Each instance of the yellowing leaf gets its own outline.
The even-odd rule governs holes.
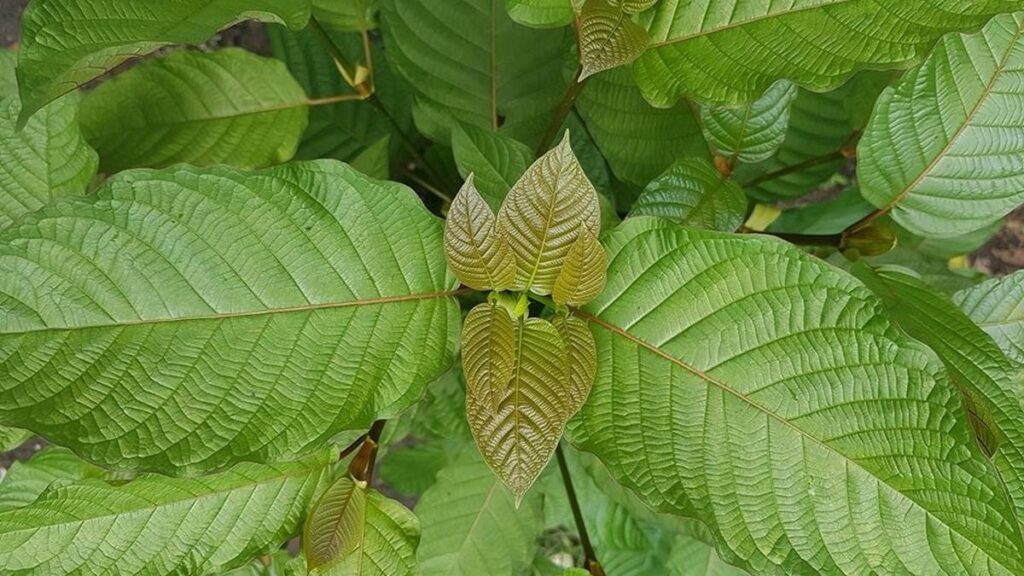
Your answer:
[[[606,281],[607,259],[604,250],[595,234],[582,227],[576,240],[570,248],[554,285],[552,296],[556,303],[574,306],[583,305],[598,296],[603,289]]]
[[[579,28],[582,71],[580,78],[586,78],[598,72],[630,63],[638,57],[646,48],[649,40],[646,30],[631,19],[623,7],[617,7],[610,4],[605,0],[589,0],[582,9]]]
[[[477,191],[471,173],[462,188],[453,200],[449,210],[445,229],[444,242],[448,263],[462,283],[477,290],[501,290],[510,287],[516,275],[515,262],[508,245],[497,228],[495,216],[486,202]]]
[[[565,259],[582,225],[596,234],[599,229],[600,211],[597,193],[571,150],[568,131],[562,142],[535,162],[512,187],[499,212],[497,226],[511,247],[516,263],[516,277],[512,288],[518,290],[529,290],[539,294],[550,294]]]
[[[326,490],[314,506],[307,519],[302,539],[307,565],[310,570],[340,561],[356,550],[362,540],[365,521],[366,499],[365,483],[358,483],[347,475],[339,479]]]
[[[595,378],[597,366],[597,353],[595,340],[588,326],[587,322],[574,315],[565,315],[554,318],[553,324],[558,331],[566,347],[570,386],[569,391],[572,402],[570,412],[570,418],[580,409],[588,397]]]
[[[466,412],[470,426],[478,447],[486,462],[515,496],[518,504],[549,461],[571,414],[573,399],[566,383],[569,377],[566,346],[558,332],[548,321],[536,318],[519,318],[514,327],[514,364],[509,379],[502,380],[500,370],[485,372],[473,369],[473,360],[483,344],[467,341],[464,365],[467,382]],[[490,325],[504,331],[503,319]],[[492,317],[500,317],[493,310],[494,305],[481,305],[492,307]]]
[[[516,331],[515,322],[508,308],[498,304],[481,304],[472,309],[465,319],[462,336],[463,347],[462,356],[462,363],[469,393],[488,410],[495,410],[503,389],[511,379],[515,365],[515,347]]]

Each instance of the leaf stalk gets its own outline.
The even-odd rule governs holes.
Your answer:
[[[596,555],[588,534],[574,487],[561,443],[556,446],[556,457],[567,496],[584,552],[584,566],[592,576],[606,576],[603,568],[597,559]]]

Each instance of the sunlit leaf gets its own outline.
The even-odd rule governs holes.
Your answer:
[[[340,561],[310,572],[315,576],[411,576],[419,574],[416,564],[416,549],[420,536],[419,521],[415,515],[401,504],[373,490],[367,490],[365,498],[364,525],[360,533],[361,538],[355,551]]]
[[[497,221],[489,206],[476,189],[472,173],[451,203],[445,228],[444,243],[448,263],[462,283],[478,290],[502,290],[510,287],[514,283],[516,274],[515,261],[508,240],[496,225]]]
[[[580,15],[579,34],[580,38],[581,80],[602,71],[631,63],[643,52],[649,42],[645,29],[630,18],[623,8],[613,6],[606,0],[587,0],[583,7]]]
[[[51,447],[35,454],[27,461],[15,462],[0,482],[0,511],[21,507],[32,503],[52,484],[56,482],[68,483],[87,478],[100,478],[105,473],[101,468],[88,464],[65,449]]]
[[[605,286],[607,262],[605,252],[596,235],[585,227],[580,227],[577,238],[568,251],[551,293],[553,299],[556,303],[572,306],[580,306],[595,298]]]
[[[358,483],[347,475],[338,479],[322,494],[309,513],[305,523],[302,541],[307,567],[311,570],[341,561],[358,549],[363,539],[367,502],[366,483]]]
[[[1019,271],[1004,277],[991,279],[974,287],[965,289],[955,294],[953,299],[963,311],[986,332],[991,336],[1008,357],[1020,367],[1024,367],[1024,271]]]
[[[595,341],[587,322],[572,314],[557,315],[551,322],[559,333],[566,347],[567,354],[566,359],[569,366],[569,393],[572,401],[569,409],[574,415],[584,403],[589,395],[596,373],[598,360]]]
[[[284,23],[296,29],[304,26],[310,14],[310,0],[304,0],[140,0],[33,0],[23,14],[18,67],[19,88],[24,107],[20,114],[23,121],[49,102],[99,76],[126,60],[148,53],[168,44],[198,44],[207,40],[219,30],[241,19],[250,18]]]
[[[513,377],[517,362],[517,334],[516,321],[508,309],[497,303],[480,304],[469,312],[464,323],[462,337],[462,366],[466,381],[467,396],[479,408],[489,411],[496,411]],[[468,413],[471,425],[474,418]]]
[[[99,152],[102,171],[110,173],[133,167],[162,167],[181,162],[199,165],[227,164],[245,168],[261,167],[284,162],[291,158],[307,125],[308,110],[304,91],[279,61],[258,56],[238,48],[227,48],[211,52],[179,51],[164,58],[147,61],[104,83],[83,98],[81,109],[82,130],[87,140]]]
[[[708,140],[721,154],[743,162],[752,163],[767,160],[776,152],[783,142],[789,125],[790,106],[798,93],[796,86],[789,81],[781,80],[772,85],[760,98],[750,104],[737,107],[705,106],[701,108],[701,116],[704,133]]]
[[[1024,110],[1024,84],[1019,80],[1024,72],[1024,13],[994,18],[979,34],[947,36],[922,66],[906,74],[900,82],[882,94],[859,146],[858,175],[863,196],[879,208],[887,209],[898,223],[917,235],[928,237],[953,237],[990,224],[1024,202]]]
[[[567,134],[560,144],[537,160],[514,185],[505,199],[498,216],[498,228],[510,244],[516,263],[515,290],[528,290],[540,294],[550,294],[566,257],[582,226],[595,234],[599,231],[600,209],[596,191],[573,154]]]

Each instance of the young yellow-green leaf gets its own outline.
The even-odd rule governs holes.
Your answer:
[[[312,570],[341,561],[358,549],[363,540],[367,502],[367,488],[365,482],[357,482],[347,475],[337,480],[322,494],[309,513],[305,522],[302,539],[303,550],[308,569]]]
[[[894,220],[914,234],[927,237],[952,237],[989,225],[1024,202],[1024,105],[1024,84],[1019,80],[1024,73],[1024,13],[996,17],[979,34],[947,36],[922,66],[904,76],[899,83],[882,94],[858,148],[858,175],[863,196],[877,207],[890,210]]]
[[[595,234],[585,227],[581,226],[576,239],[567,253],[551,293],[553,300],[558,304],[573,306],[581,306],[598,296],[604,287],[606,280],[607,259],[603,247]]]
[[[606,237],[610,265],[608,288],[581,313],[594,328],[600,362],[591,395],[572,425],[571,436],[580,447],[599,456],[616,479],[658,510],[704,519],[725,557],[762,572],[823,574],[1016,574],[1024,570],[1023,548],[1008,496],[975,441],[960,399],[935,354],[891,325],[879,300],[853,277],[791,246],[775,240],[687,229],[650,218],[631,218]]]
[[[69,483],[87,478],[101,478],[104,474],[104,470],[85,462],[66,449],[50,447],[33,455],[28,461],[15,462],[0,481],[0,511],[17,508],[31,504],[51,485],[57,482]]]
[[[580,81],[602,71],[631,63],[643,52],[648,43],[647,31],[629,17],[623,8],[613,6],[606,0],[587,0],[583,7],[580,15],[579,34],[581,67]]]
[[[595,341],[587,322],[574,315],[569,314],[556,316],[551,322],[559,333],[566,347],[569,370],[569,391],[572,402],[570,409],[571,415],[575,414],[585,402],[592,387],[597,368],[597,354]]]
[[[415,509],[424,529],[417,553],[422,576],[456,576],[509,575],[520,574],[535,553],[535,539],[539,531],[539,499],[527,498],[518,509],[512,495],[485,464],[475,448],[471,446],[457,455],[456,460],[438,473],[437,483],[425,492]]]
[[[506,7],[511,18],[517,22],[526,26],[542,28],[566,26],[573,21],[574,15],[573,3],[579,0],[506,0]]]
[[[307,97],[281,61],[258,56],[236,47],[210,52],[181,51],[163,58],[147,61],[104,83],[83,98],[81,109],[81,125],[87,140],[99,152],[102,171],[111,173],[134,167],[162,167],[181,162],[202,166],[224,164],[247,168],[263,167],[289,160],[295,152],[308,119]]]
[[[97,155],[86,143],[78,126],[78,96],[70,95],[48,105],[20,129],[16,126],[21,107],[15,83],[6,88],[0,87],[0,230],[12,224],[16,219],[41,207],[53,199],[63,196],[83,195],[97,168]],[[0,67],[8,69],[16,54],[0,48],[0,54],[4,59]]]
[[[710,161],[700,158],[688,158],[676,162],[665,172],[650,182],[633,205],[629,216],[658,216],[686,226],[724,231],[735,231],[743,222],[746,215],[747,201],[742,189],[730,179],[723,176]]]
[[[280,547],[299,527],[307,506],[328,470],[325,454],[302,461],[272,465],[243,463],[223,472],[199,478],[175,478],[147,474],[123,484],[91,479],[49,486],[32,504],[0,513],[0,565],[5,575],[92,576],[115,574],[154,576],[169,574],[210,574],[240,566],[253,557]]]
[[[472,395],[476,403],[490,410],[496,410],[505,390],[512,378],[516,364],[516,321],[505,306],[495,303],[488,303],[475,306],[466,317],[463,328],[462,339],[462,366],[466,381],[467,393]]]
[[[636,14],[644,11],[655,5],[660,0],[608,0],[612,6],[620,7],[628,14]]]
[[[99,76],[126,60],[148,53],[168,44],[198,44],[207,40],[219,30],[239,20],[249,18],[281,22],[294,29],[303,28],[310,14],[310,0],[176,0],[172,2],[161,0],[32,0],[22,16],[21,43],[17,73],[23,108],[20,119],[25,120],[49,102]]]
[[[701,107],[701,116],[704,133],[710,143],[722,154],[735,160],[750,163],[764,161],[773,156],[783,142],[789,125],[790,107],[798,92],[797,87],[786,79],[775,82],[758,100],[750,104],[738,107],[712,106]]]
[[[582,226],[597,235],[600,228],[600,208],[596,191],[572,152],[567,132],[560,144],[537,160],[512,187],[499,212],[497,227],[508,242],[515,257],[516,275],[513,287],[517,290],[528,290],[540,294],[550,294],[566,257]]]
[[[473,174],[470,174],[451,204],[445,225],[444,242],[445,251],[449,265],[463,284],[478,290],[505,290],[514,284],[516,273],[515,261],[509,243],[496,223],[496,218],[485,200],[481,197],[474,184]]]
[[[1004,277],[991,279],[976,286],[959,291],[952,297],[963,311],[986,332],[991,336],[1009,358],[1019,367],[1024,367],[1024,271],[1019,271]]]
[[[471,125],[453,128],[452,143],[453,155],[460,174],[465,179],[474,174],[474,181],[481,194],[490,206],[497,212],[508,192],[534,160],[533,151],[523,143],[486,129]]]
[[[1013,503],[1016,523],[1015,535],[1019,541],[1024,541],[1024,406],[1021,402],[1019,385],[1013,377],[1014,367],[990,336],[986,334],[946,297],[915,277],[895,267],[872,268],[859,260],[853,268],[854,273],[886,303],[889,313],[903,330],[935,351],[946,367],[953,382],[963,394],[966,412],[983,451],[992,460],[992,474],[998,477],[1005,492]]]
[[[644,16],[653,45],[635,62],[634,73],[648,100],[658,106],[668,106],[686,94],[706,103],[739,104],[753,101],[778,79],[789,78],[800,85],[821,92],[843,84],[856,69],[905,67],[920,59],[940,36],[949,31],[977,28],[995,14],[1021,9],[1019,0],[901,0],[895,3],[884,0],[705,0],[697,2],[663,0]]]
[[[484,362],[472,359],[463,362],[467,383],[466,414],[477,445],[486,462],[515,496],[518,504],[549,461],[571,414],[572,397],[570,393],[567,349],[559,333],[548,321],[537,318],[519,318],[514,321],[513,364],[509,379],[502,381],[502,369],[482,370],[473,367]],[[503,320],[480,324],[485,327],[475,332],[466,345],[485,346],[492,340],[503,340],[507,335],[502,333],[492,338],[485,332],[493,328],[503,331]],[[505,312],[483,312],[493,317]],[[477,350],[471,358],[476,358],[483,353]],[[477,307],[492,307],[496,305],[484,304]],[[490,358],[500,356],[492,352]]]
[[[439,142],[448,144],[452,125],[470,124],[504,133],[531,146],[536,144],[546,130],[569,81],[563,74],[567,62],[574,60],[570,47],[573,34],[568,28],[540,30],[519,25],[510,18],[502,0],[381,0],[381,15],[386,54],[395,71],[408,81],[416,96],[416,121],[420,131]]]
[[[444,262],[442,225],[405,186],[372,180],[336,160],[293,164],[257,172],[178,166],[163,171],[139,170],[121,173],[87,198],[53,203],[0,234],[0,424],[29,429],[96,462],[127,468],[196,473],[244,460],[266,461],[315,449],[343,429],[365,429],[373,420],[398,414],[419,398],[424,386],[445,371],[452,361],[460,320],[453,292],[457,284]]]
[[[668,109],[653,108],[643,98],[629,70],[621,68],[606,71],[591,77],[579,97],[577,104],[589,130],[615,176],[628,183],[643,186],[680,158],[692,156],[708,157],[708,149],[699,125],[690,106],[682,103]]]
[[[401,504],[371,489],[366,491],[363,524],[356,550],[338,562],[308,572],[313,576],[415,576],[419,574],[416,563],[416,550],[420,536],[419,518]]]

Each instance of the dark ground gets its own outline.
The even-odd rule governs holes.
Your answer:
[[[983,247],[972,255],[972,261],[976,267],[991,274],[1006,274],[1018,269],[1024,268],[1024,206],[1007,217],[1003,229]],[[266,33],[261,25],[256,23],[243,23],[221,33],[211,44],[220,45],[240,46],[252,51],[265,54],[269,51]],[[21,13],[30,0],[0,0],[0,45],[11,46],[17,42]],[[45,445],[44,441],[33,439],[14,451],[0,454],[0,475],[14,461],[26,459]]]

